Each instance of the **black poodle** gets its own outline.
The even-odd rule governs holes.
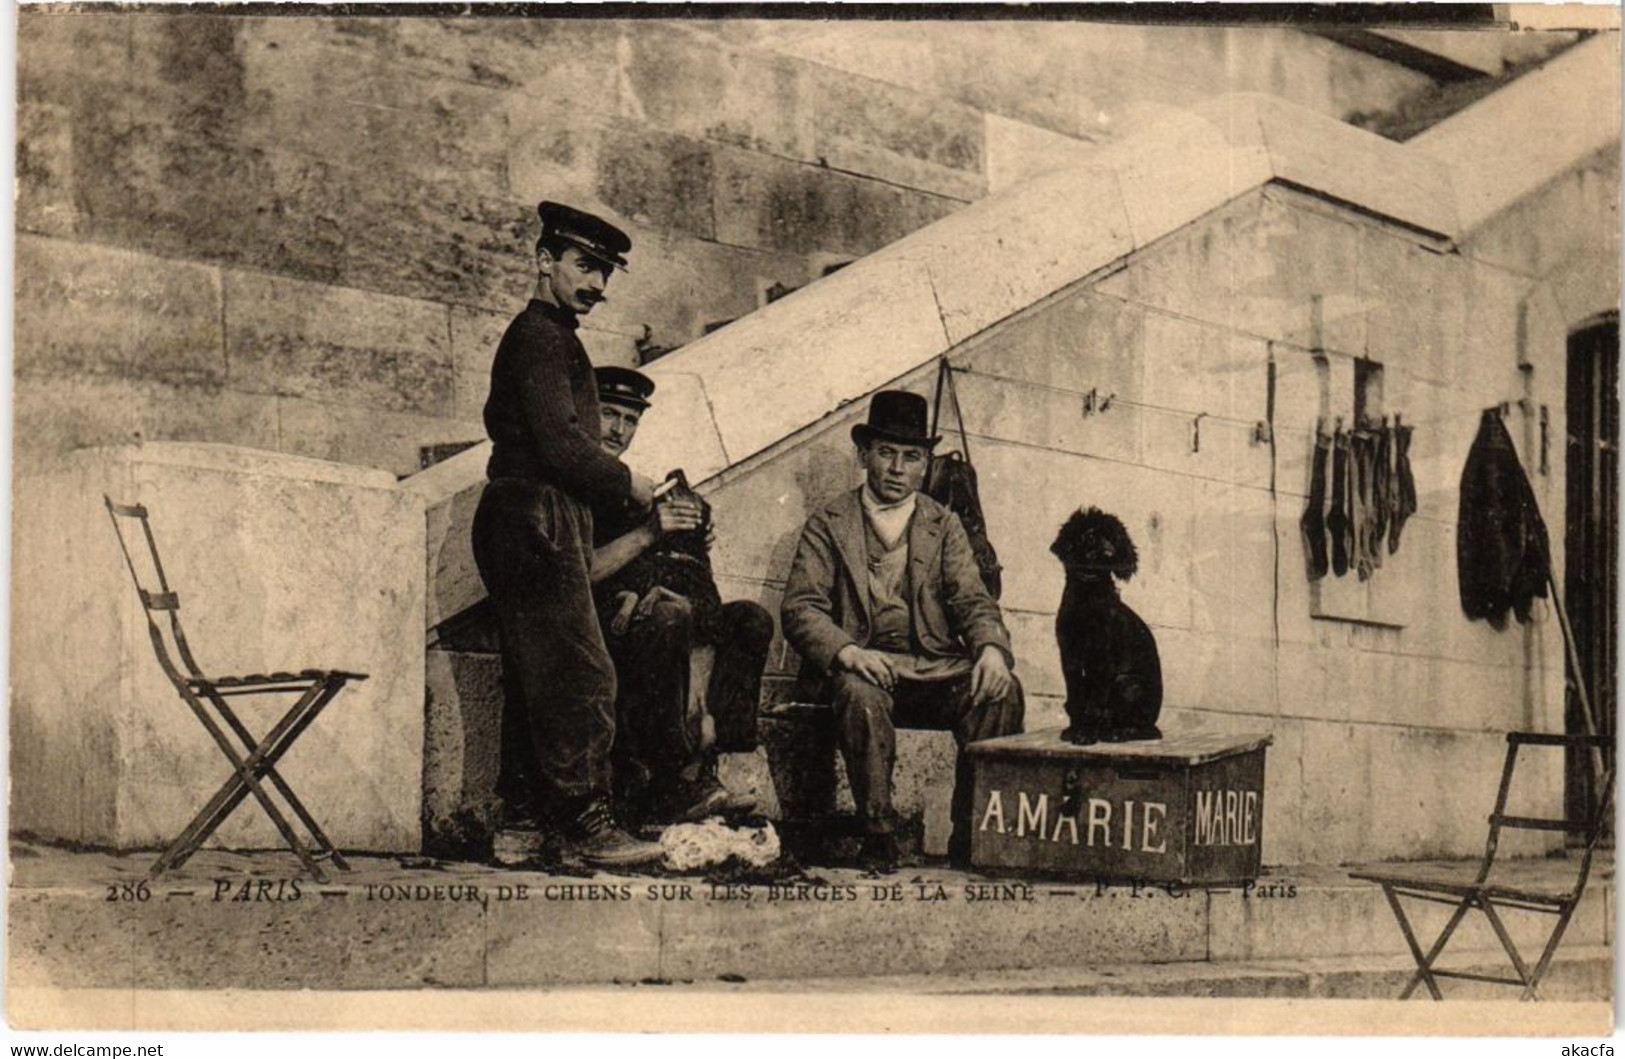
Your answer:
[[[1160,659],[1152,633],[1144,621],[1119,598],[1116,580],[1127,581],[1137,570],[1137,551],[1120,519],[1092,507],[1077,512],[1064,524],[1050,550],[1066,567],[1066,586],[1056,621],[1056,634],[1067,691],[1066,710],[1071,721],[1062,738],[1076,744],[1161,739],[1162,735],[1156,724],[1163,703]]]

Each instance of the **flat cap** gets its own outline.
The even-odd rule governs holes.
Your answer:
[[[650,407],[649,399],[655,389],[655,381],[637,370],[615,366],[606,366],[594,368],[597,381],[598,393],[600,401],[617,404],[640,410]]]
[[[538,205],[538,213],[542,227],[541,240],[556,237],[567,241],[594,258],[623,271],[628,267],[624,254],[630,250],[631,240],[622,230],[597,216],[569,206],[545,200]]]

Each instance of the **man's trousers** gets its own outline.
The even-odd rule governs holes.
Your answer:
[[[530,761],[523,761],[524,741],[505,738],[499,792],[511,805],[531,797],[530,807],[569,811],[588,798],[609,795],[611,747],[615,737],[616,674],[601,633],[591,590],[592,514],[585,504],[550,484],[530,479],[498,478],[486,484],[473,522],[473,547],[477,566],[499,620],[504,677],[504,730],[528,732]]]
[[[970,674],[935,682],[899,680],[891,693],[852,673],[844,671],[830,678],[827,695],[834,709],[838,741],[863,827],[867,833],[890,833],[897,826],[892,794],[892,779],[896,757],[896,727],[951,730],[958,748],[951,812],[953,830],[949,845],[950,859],[968,859],[972,825],[973,775],[964,747],[971,743],[1022,732],[1024,717],[1023,690],[1013,676],[1011,690],[1001,699],[972,704]]]
[[[617,790],[629,794],[643,788],[656,797],[672,793],[682,782],[695,780],[705,763],[700,714],[689,712],[690,652],[701,644],[691,605],[685,600],[662,599],[644,617],[634,620],[621,636],[606,630],[605,638],[618,675],[617,734],[614,752]],[[754,718],[773,628],[771,617],[753,601],[723,603],[715,627],[716,651],[705,702],[720,730],[726,717],[739,729],[739,717]]]

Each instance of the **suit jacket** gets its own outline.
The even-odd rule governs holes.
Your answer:
[[[788,642],[804,658],[803,679],[826,677],[837,653],[848,644],[866,646],[872,631],[868,612],[867,569],[864,517],[857,489],[845,494],[806,521],[781,604],[781,626]],[[998,606],[984,585],[967,536],[958,516],[921,492],[908,531],[909,560],[907,586],[914,637],[920,650],[928,656],[975,657],[985,645],[996,645],[1014,666],[1009,636]]]

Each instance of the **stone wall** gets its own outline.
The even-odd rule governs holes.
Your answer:
[[[1207,96],[1243,88],[1273,92],[1333,116],[1381,107],[1429,83],[1422,75],[1318,38],[1278,29],[1184,29],[1060,23],[757,22],[267,17],[28,10],[20,14],[16,461],[25,474],[75,446],[159,439],[216,441],[411,473],[423,445],[477,439],[490,353],[507,319],[529,294],[535,201],[552,196],[620,217],[637,240],[633,266],[583,332],[596,361],[629,363],[646,326],[657,345],[676,346],[759,306],[768,287],[806,284],[830,264],[869,253],[1011,181]]]
[[[1482,813],[1493,797],[1508,728],[1562,729],[1563,647],[1552,606],[1539,605],[1533,623],[1499,632],[1462,616],[1454,573],[1458,479],[1484,407],[1525,398],[1550,414],[1550,438],[1563,438],[1567,334],[1618,301],[1618,268],[1606,266],[1618,162],[1599,157],[1541,192],[1452,252],[1430,238],[1277,186],[1245,197],[1134,256],[1121,272],[1052,297],[956,348],[961,395],[992,537],[1006,566],[1004,604],[1029,698],[1028,729],[1065,724],[1053,620],[1064,578],[1046,548],[1070,510],[1093,503],[1121,516],[1140,547],[1140,571],[1123,595],[1154,628],[1162,653],[1170,724],[1272,733],[1264,856],[1269,863],[1474,854],[1482,841]],[[1421,507],[1386,564],[1364,583],[1353,574],[1309,584],[1298,521],[1307,497],[1311,435],[1317,417],[1352,419],[1354,362],[1361,356],[1382,364],[1381,410],[1416,426],[1412,455]],[[752,598],[775,610],[800,525],[808,513],[858,480],[847,428],[863,414],[859,404],[716,490],[722,594]],[[1513,405],[1509,421],[1561,557],[1564,498],[1564,446],[1552,443],[1540,474],[1538,416]],[[1560,761],[1536,766],[1534,790],[1561,796]],[[1270,374],[1276,381],[1270,441],[1254,439],[1255,425],[1269,420]],[[1082,413],[1083,394],[1115,395],[1105,412]],[[793,653],[775,651],[781,691],[794,671]],[[929,396],[934,375],[926,368],[904,383]],[[1587,292],[1576,292],[1575,261],[1590,262]]]

